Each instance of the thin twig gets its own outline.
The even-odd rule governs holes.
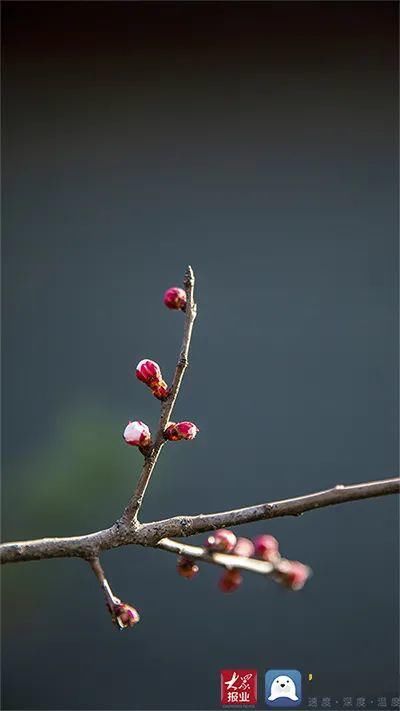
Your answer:
[[[197,309],[194,300],[194,291],[195,277],[190,264],[185,274],[184,283],[187,300],[185,314],[183,341],[172,384],[167,398],[162,404],[157,436],[154,444],[147,455],[134,493],[123,513],[121,521],[130,524],[136,521],[142,504],[145,493],[162,448],[165,443],[164,432],[169,421],[180,389],[184,374],[188,364],[188,358],[193,326],[197,313]]]
[[[238,525],[255,521],[287,516],[297,516],[307,511],[347,502],[400,493],[400,477],[346,486],[340,484],[333,488],[315,493],[290,499],[256,505],[224,512],[191,516],[182,515],[163,520],[125,528],[118,523],[108,529],[82,536],[62,538],[48,538],[29,541],[11,542],[0,545],[0,563],[6,563],[64,557],[79,557],[89,559],[98,555],[101,551],[126,545],[133,544],[156,546],[162,538],[173,536],[187,536],[214,530],[218,528]]]
[[[106,602],[110,610],[113,605],[121,601],[114,595],[105,576],[105,574],[98,557],[93,558],[88,561],[95,575],[99,582],[106,599]]]
[[[114,594],[105,576],[105,574],[98,557],[96,557],[89,560],[88,561],[96,577],[99,582],[104,595],[107,608],[111,615],[113,623],[118,625],[122,629],[125,625],[122,624],[118,616],[118,609],[121,605],[121,600],[116,596]]]

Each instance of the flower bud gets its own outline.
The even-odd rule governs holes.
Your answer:
[[[223,592],[227,593],[235,591],[241,584],[243,580],[242,576],[237,569],[232,569],[226,571],[219,581],[219,589]]]
[[[184,556],[178,557],[177,566],[178,574],[187,579],[192,579],[199,571],[199,567],[195,564],[193,560]]]
[[[255,548],[256,555],[263,560],[272,562],[279,557],[279,546],[278,542],[272,535],[268,534],[264,534],[259,536],[254,540]]]
[[[178,310],[185,310],[186,304],[186,293],[182,288],[178,287],[171,287],[165,292],[164,297],[164,303],[168,308]]]
[[[148,446],[151,442],[151,434],[149,429],[147,425],[140,421],[129,422],[124,431],[123,436],[128,445],[143,447],[144,448]]]
[[[311,576],[311,571],[309,567],[298,561],[293,561],[285,560],[280,563],[278,570],[278,579],[288,588],[295,591],[299,590],[304,587],[307,580]]]
[[[136,609],[126,603],[114,604],[113,616],[114,614],[115,623],[122,629],[129,627],[132,627],[139,622],[140,616]]]
[[[243,537],[239,537],[232,554],[236,555],[249,558],[254,556],[255,548],[253,542],[249,539]]]
[[[211,551],[216,552],[230,553],[234,550],[237,540],[235,535],[232,531],[225,529],[220,529],[208,537],[206,543],[206,548]]]
[[[155,397],[163,401],[168,395],[168,387],[165,381],[163,380],[161,370],[157,363],[148,359],[142,359],[136,367],[136,377],[150,387]]]
[[[169,423],[167,427],[164,432],[164,437],[166,440],[175,441],[183,439],[187,440],[191,440],[195,438],[199,430],[193,422],[186,422]]]
[[[151,360],[147,359],[142,359],[138,364],[136,368],[136,374],[137,378],[143,382],[151,387],[154,382],[156,384],[162,380],[162,376],[160,367],[157,363]]]

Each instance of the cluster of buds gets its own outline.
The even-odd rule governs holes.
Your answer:
[[[171,287],[164,293],[164,304],[169,308],[175,310],[181,310],[185,311],[186,307],[187,298],[186,293],[182,288],[178,287]]]
[[[193,440],[196,436],[199,430],[195,424],[187,421],[175,423],[173,422],[169,422],[164,432],[164,438],[171,441],[186,440]]]
[[[163,379],[160,367],[157,363],[149,359],[143,359],[138,364],[136,368],[136,377],[147,385],[151,389],[154,396],[161,400],[165,400],[167,397],[169,392],[167,384]]]
[[[290,590],[296,591],[302,588],[311,574],[310,568],[299,561],[291,561],[281,557],[278,540],[269,534],[263,534],[256,537],[253,541],[247,538],[241,537],[237,538],[231,530],[225,529],[220,529],[209,535],[204,545],[204,549],[210,556],[214,553],[221,553],[228,554],[233,557],[251,558],[269,562],[272,566],[272,576],[274,580]],[[227,568],[218,583],[219,589],[226,593],[236,591],[244,581],[239,569],[234,564],[234,559],[232,567]],[[177,569],[180,575],[189,579],[193,578],[198,572],[198,567],[191,558],[181,557],[178,561]]]
[[[163,378],[160,366],[155,361],[148,359],[141,359],[136,368],[136,377],[148,386],[156,398],[163,401],[167,399],[170,393],[168,386]],[[144,456],[148,455],[152,443],[150,430],[146,424],[139,420],[134,422],[129,421],[123,433],[123,437],[127,444],[138,447]],[[188,421],[182,422],[169,422],[164,432],[164,439],[172,441],[185,440],[191,440],[195,438],[199,430],[195,424]],[[164,293],[164,303],[168,308],[185,311],[187,299],[184,289],[177,287],[171,287]]]

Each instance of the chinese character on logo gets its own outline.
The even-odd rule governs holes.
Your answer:
[[[379,697],[378,696],[377,703],[378,708],[386,708],[387,706],[387,701],[386,697]]]
[[[350,708],[353,706],[352,697],[343,697],[343,707],[346,708]]]
[[[255,705],[257,702],[257,670],[252,670],[235,669],[237,670],[225,670],[221,671],[220,679],[221,683],[221,705]]]
[[[391,700],[391,707],[394,708],[400,708],[400,698],[398,697],[393,697]]]
[[[311,708],[317,708],[318,704],[318,698],[316,697],[309,697],[308,700],[308,706]]]
[[[321,701],[321,707],[326,708],[331,708],[331,697],[323,697]]]

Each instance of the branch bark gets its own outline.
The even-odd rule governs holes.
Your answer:
[[[132,526],[124,525],[118,522],[108,529],[81,536],[62,538],[49,538],[27,541],[5,543],[0,546],[0,563],[27,561],[64,557],[80,557],[88,560],[97,556],[101,551],[132,544],[156,547],[162,538],[188,536],[214,530],[218,528],[238,525],[255,521],[287,516],[298,516],[307,511],[353,501],[400,493],[400,477],[345,486],[338,485],[330,489],[299,497],[222,512],[192,516],[182,515],[159,521]]]

